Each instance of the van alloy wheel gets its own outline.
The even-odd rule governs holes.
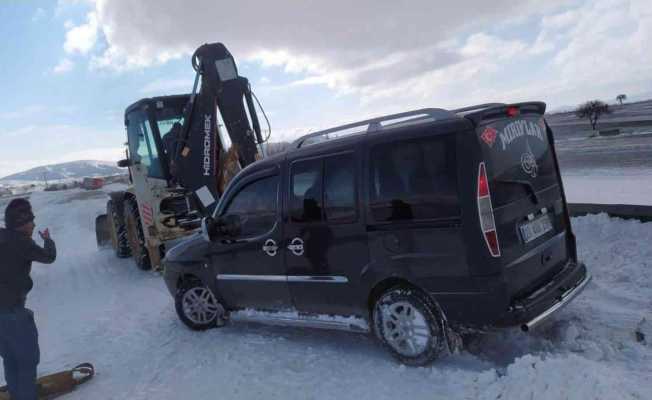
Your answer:
[[[182,302],[183,312],[189,320],[196,324],[208,324],[215,320],[219,313],[220,306],[211,291],[204,287],[195,287],[183,293]]]
[[[406,365],[419,366],[427,365],[442,355],[447,347],[447,328],[443,313],[433,298],[415,288],[397,286],[387,290],[378,298],[373,307],[372,315],[374,332],[379,340],[390,352],[393,356]]]
[[[425,350],[431,335],[430,329],[423,314],[420,312],[408,302],[398,302],[382,308],[384,325],[383,334],[387,343],[391,346],[400,354],[406,356],[414,356],[419,354]]]
[[[225,325],[227,318],[226,311],[214,293],[198,279],[191,278],[182,283],[178,288],[175,297],[175,309],[180,320],[189,328],[193,330],[204,330]]]

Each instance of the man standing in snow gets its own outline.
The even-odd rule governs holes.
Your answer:
[[[5,378],[12,400],[37,400],[36,372],[40,357],[38,334],[34,319],[33,312],[25,307],[27,294],[32,289],[33,283],[30,277],[32,261],[48,264],[54,262],[56,255],[55,245],[47,229],[39,233],[44,242],[44,248],[37,245],[31,238],[35,227],[33,211],[28,200],[20,198],[11,201],[5,211],[5,229],[0,229],[0,355],[3,360]]]

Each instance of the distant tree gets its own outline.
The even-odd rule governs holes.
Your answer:
[[[624,104],[623,103],[627,98],[626,94],[619,94],[616,98],[618,102],[619,100],[620,105]]]
[[[596,128],[597,122],[602,115],[611,113],[612,111],[607,104],[599,100],[592,100],[578,106],[575,112],[576,116],[581,119],[589,119],[592,129],[595,130]]]

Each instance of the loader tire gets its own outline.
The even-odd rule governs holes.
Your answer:
[[[112,199],[107,202],[107,213],[111,239],[112,247],[114,250],[117,257],[122,258],[126,258],[131,256],[131,250],[128,242],[126,225],[124,216],[119,213],[117,208],[114,204]]]
[[[127,237],[132,256],[139,269],[144,270],[151,270],[151,263],[147,247],[142,225],[136,200],[132,198],[125,199],[125,214]]]

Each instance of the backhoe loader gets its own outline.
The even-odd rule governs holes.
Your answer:
[[[126,158],[118,162],[119,167],[128,167],[131,185],[125,190],[110,193],[106,208],[107,213],[96,218],[96,235],[99,246],[111,246],[119,258],[132,257],[138,267],[144,270],[158,268],[167,244],[196,232],[201,224],[201,219],[213,211],[226,185],[239,170],[261,158],[263,153],[263,139],[254,101],[255,97],[246,78],[239,75],[233,56],[222,43],[203,44],[192,56],[192,65],[196,72],[192,93],[142,99],[127,107],[124,120],[127,136]]]

